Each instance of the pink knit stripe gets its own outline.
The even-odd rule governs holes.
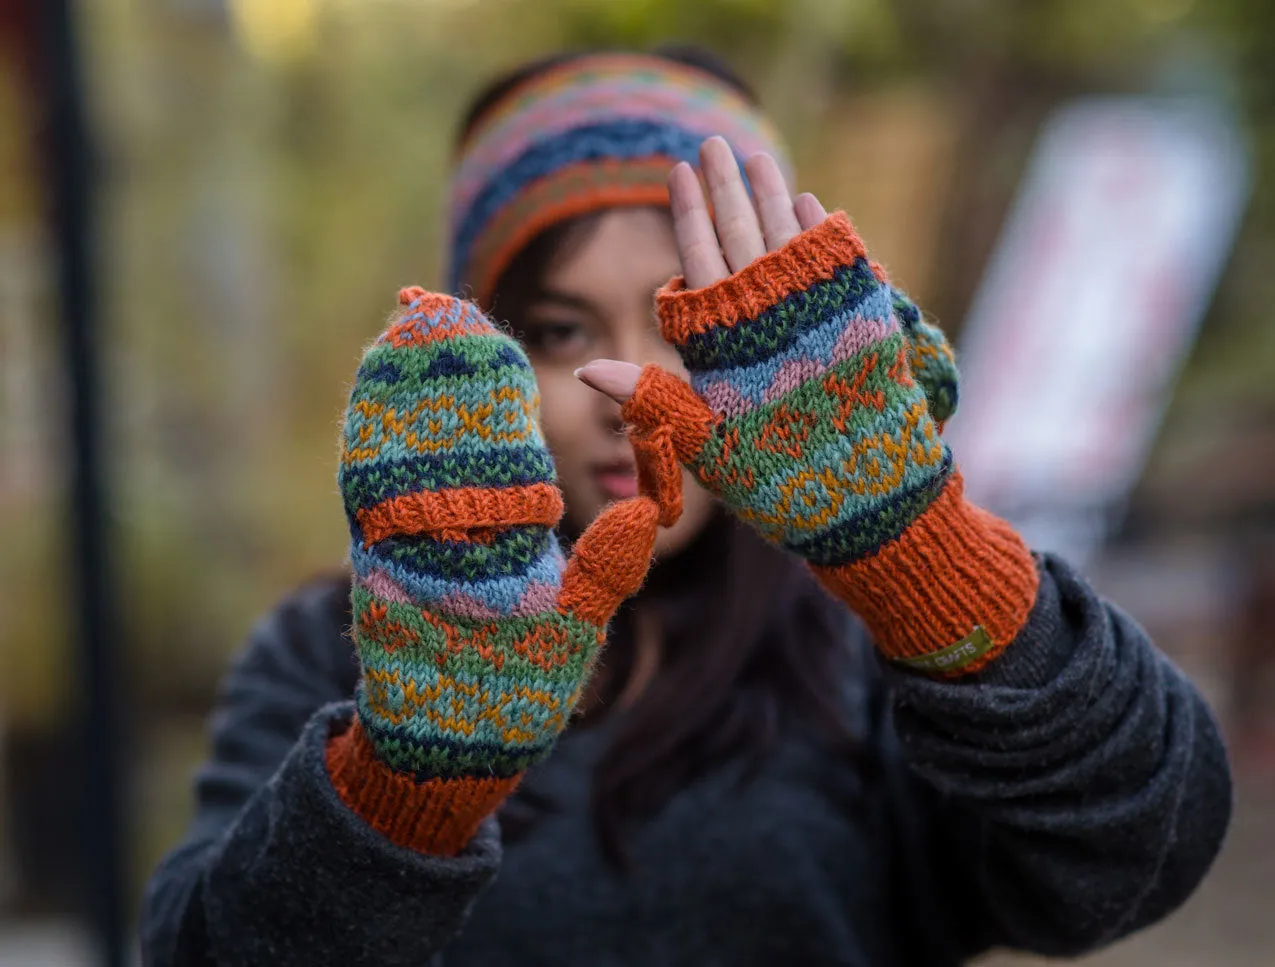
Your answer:
[[[740,416],[753,409],[753,405],[726,380],[704,383],[700,390],[700,395],[715,413],[727,418]]]
[[[411,599],[398,583],[391,577],[383,571],[377,569],[371,571],[360,583],[379,598],[399,604],[412,604]]]
[[[828,367],[818,359],[789,359],[781,365],[771,384],[763,394],[762,405],[769,403],[822,373]]]
[[[787,360],[780,366],[770,384],[763,393],[761,402],[755,405],[732,385],[729,379],[709,381],[700,386],[700,394],[714,412],[727,418],[740,416],[759,406],[772,402],[838,363],[851,359],[865,348],[880,342],[883,338],[899,329],[897,321],[854,317],[837,339],[828,363],[813,358],[801,357]]]
[[[477,620],[488,620],[507,617],[530,617],[554,610],[557,603],[558,588],[546,583],[534,582],[528,585],[522,597],[512,611],[506,613],[492,608],[475,598],[458,591],[445,596],[436,606],[439,612]]]
[[[866,319],[857,315],[848,324],[835,343],[829,366],[848,360],[867,347],[878,343],[888,336],[900,330],[899,324],[893,316],[888,319],[872,318]]]
[[[707,102],[703,95],[688,97],[684,92],[618,79],[610,84],[563,92],[561,96],[528,106],[524,114],[513,115],[504,130],[497,128],[483,135],[466,151],[455,174],[451,194],[452,228],[490,180],[493,174],[514,161],[534,142],[546,139],[587,124],[620,120],[647,120],[663,123],[675,123],[679,128],[724,136],[744,156],[763,151],[783,157],[779,139],[773,130],[755,123],[736,106]]]

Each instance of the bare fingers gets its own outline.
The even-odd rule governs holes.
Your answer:
[[[707,287],[744,267],[767,252],[779,249],[797,234],[823,222],[828,214],[819,201],[808,192],[793,200],[777,162],[769,154],[757,153],[744,164],[753,191],[750,197],[732,150],[722,137],[712,137],[703,143],[700,153],[702,169],[712,203],[712,215],[698,176],[690,165],[684,162],[675,166],[668,179],[676,242],[687,288]]]
[[[812,193],[803,193],[797,197],[793,204],[795,214],[802,230],[806,230],[822,223],[827,217],[827,212],[817,198]]]
[[[738,271],[762,255],[767,251],[753,203],[744,184],[734,153],[723,137],[716,136],[706,140],[700,148],[701,165],[713,205],[717,237],[731,273]]]
[[[745,161],[745,170],[751,186],[764,237],[767,250],[772,251],[779,249],[802,230],[786,183],[777,162],[769,154],[757,153]]]
[[[670,200],[673,216],[675,238],[686,286],[693,289],[708,286],[728,276],[730,272],[723,257],[698,177],[688,163],[682,161],[672,169],[669,178]]]

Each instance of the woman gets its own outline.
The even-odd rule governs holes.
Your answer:
[[[259,626],[223,688],[192,829],[152,878],[142,916],[149,963],[600,964],[954,964],[996,945],[1069,956],[1105,944],[1164,916],[1192,892],[1217,852],[1230,815],[1230,776],[1215,724],[1201,697],[1127,616],[1100,599],[1064,561],[1030,554],[1008,525],[969,504],[938,427],[955,405],[955,374],[945,341],[867,257],[849,222],[808,195],[790,198],[776,138],[743,83],[701,56],[675,50],[661,55],[586,54],[542,61],[495,85],[470,111],[452,188],[451,285],[474,303],[411,289],[359,370],[346,420],[340,473],[355,579],[302,588]],[[479,310],[511,323],[522,349]]]

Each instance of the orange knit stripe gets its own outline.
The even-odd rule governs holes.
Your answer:
[[[843,566],[811,568],[824,586],[862,617],[880,651],[888,658],[920,657],[952,645],[982,626],[994,646],[974,662],[953,670],[952,676],[978,671],[1002,652],[1020,634],[1038,595],[1039,576],[1034,560],[1018,534],[1007,523],[965,500],[960,472],[955,472],[935,502],[899,537],[870,557]]]
[[[866,249],[844,212],[831,214],[822,224],[805,231],[784,246],[757,259],[741,270],[707,287],[688,291],[683,276],[676,276],[656,295],[662,334],[667,341],[682,346],[692,335],[701,334],[715,327],[730,328],[743,321],[754,319],[789,296],[831,278],[839,267],[851,265],[857,259],[866,256]]]
[[[475,270],[472,280],[474,302],[485,308],[490,308],[490,301],[501,275],[521,250],[540,232],[566,219],[604,208],[647,205],[669,207],[666,178],[677,159],[655,156],[651,158],[627,160],[611,159],[578,163],[558,170],[531,185],[518,200],[518,204],[502,211],[475,242],[471,262]],[[574,181],[584,168],[613,173],[596,186],[580,193],[573,192],[564,197],[555,197],[559,183]],[[627,171],[650,168],[650,180],[623,184],[618,171],[623,168]],[[488,238],[501,240],[494,248]]]
[[[398,845],[427,855],[457,856],[472,839],[479,826],[517,786],[522,776],[502,777],[432,779],[421,782],[391,770],[380,761],[356,718],[350,729],[329,739],[325,751],[325,764],[331,783],[343,803],[379,832]]]
[[[439,491],[421,491],[397,496],[355,512],[366,548],[391,536],[450,534],[460,530],[527,525],[556,526],[563,514],[563,503],[560,491],[553,483],[543,482],[507,488],[458,488]]]
[[[413,286],[402,287],[398,294],[398,304],[404,307],[408,306],[414,301],[419,301],[419,308],[424,312],[437,311],[445,311],[452,308],[457,300],[448,295],[428,290],[420,286]]]
[[[568,630],[558,623],[537,623],[532,625],[520,639],[497,647],[496,641],[503,637],[501,624],[494,620],[485,624],[457,627],[427,609],[421,609],[421,617],[440,632],[443,638],[443,647],[447,655],[457,655],[471,650],[498,672],[502,670],[507,656],[513,654],[546,671],[552,672],[559,669],[571,659],[579,644],[570,637]],[[387,649],[415,645],[417,640],[410,631],[392,625],[390,629],[394,636],[384,645]],[[373,603],[369,609],[381,609],[379,615],[376,610],[365,612],[358,618],[362,624],[381,622],[377,629],[384,632],[384,606]],[[566,608],[559,600],[558,607],[560,612]],[[564,589],[568,586],[564,575]]]
[[[412,346],[421,346],[469,335],[496,335],[496,329],[476,315],[445,321],[440,320],[431,325],[422,326],[413,313],[404,316],[389,327],[381,338],[381,342],[387,342],[397,349]]]

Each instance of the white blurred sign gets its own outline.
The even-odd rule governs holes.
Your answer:
[[[1122,503],[1142,469],[1176,370],[1191,344],[1229,250],[1248,191],[1247,153],[1229,119],[1195,102],[1105,99],[1079,102],[1054,114],[1040,137],[1018,197],[967,320],[960,357],[962,377],[959,411],[946,431],[974,500],[1012,521],[1035,547],[1057,550],[1082,561],[1102,539],[1110,512]]]

